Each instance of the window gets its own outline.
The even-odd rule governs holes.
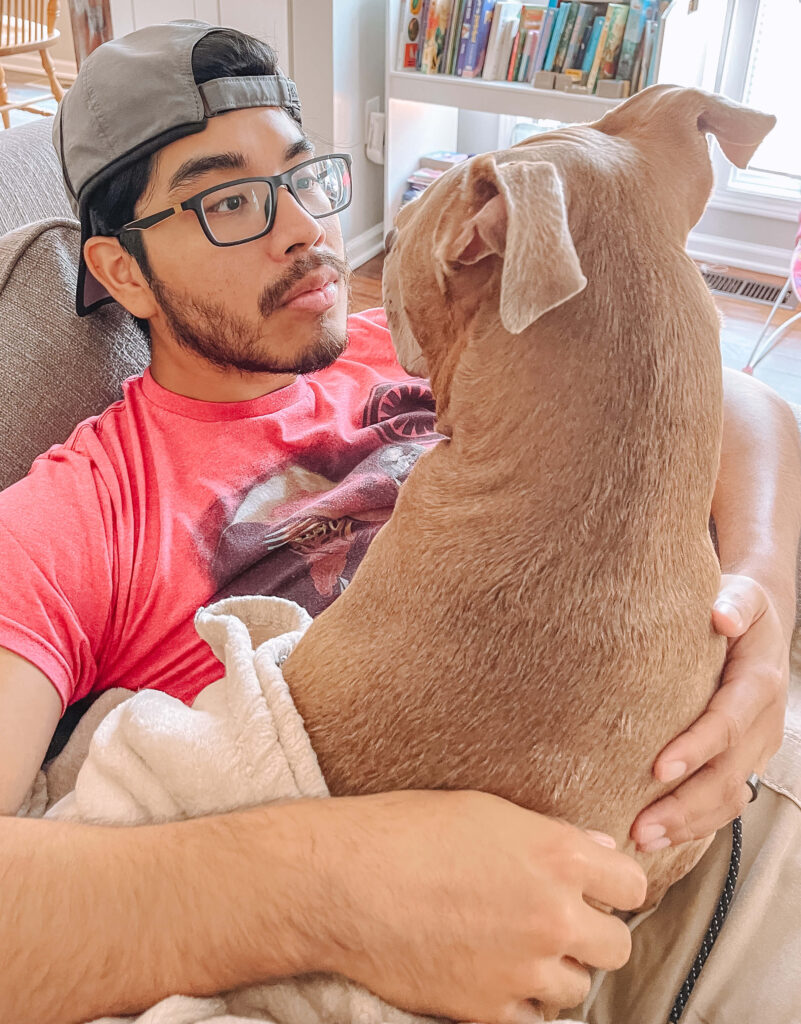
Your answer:
[[[776,126],[759,148],[748,171],[734,171],[731,184],[749,191],[763,191],[778,197],[801,198],[801,96],[797,90],[796,71],[801,55],[801,0],[759,0],[753,37],[746,69],[742,100],[747,105],[774,113],[779,118]]]
[[[721,86],[726,94],[750,106],[773,113],[777,116],[777,125],[761,145],[747,170],[730,169],[728,173],[728,189],[745,197],[749,195],[779,200],[801,201],[801,103],[796,82],[798,64],[801,59],[801,0],[735,0]]]

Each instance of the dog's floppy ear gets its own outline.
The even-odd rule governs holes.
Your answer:
[[[548,311],[570,299],[585,287],[586,283],[570,233],[562,182],[554,165],[547,162],[516,161],[499,165],[491,155],[475,161],[467,183],[473,208],[479,208],[456,233],[446,240],[438,255],[448,268],[476,263],[490,255],[497,255],[503,259],[500,302],[500,317],[505,330],[519,334]]]
[[[724,155],[737,167],[744,168],[762,141],[777,122],[774,116],[747,107],[723,96],[695,88],[686,88],[664,84],[658,84],[645,89],[607,113],[594,127],[609,134],[627,135],[657,130],[667,145],[675,147],[677,137],[683,128],[693,126],[700,132],[714,134]]]
[[[698,115],[697,124],[700,131],[710,132],[715,136],[722,151],[730,162],[740,168],[745,168],[767,134],[776,125],[776,117],[747,107],[716,94],[706,93],[701,90],[692,90],[698,94],[701,109]]]

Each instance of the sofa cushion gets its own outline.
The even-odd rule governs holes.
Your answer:
[[[84,318],[77,318],[74,302],[80,234],[76,220],[57,218],[29,224],[0,237],[0,490],[26,474],[34,458],[55,443],[63,442],[81,419],[99,413],[121,396],[120,384],[126,377],[141,373],[150,359],[146,340],[129,315],[118,305],[109,305]]]
[[[60,166],[51,140],[52,119],[44,118],[0,132],[0,189],[2,196],[0,203],[0,235],[30,222],[53,217],[73,217],[63,186]]]

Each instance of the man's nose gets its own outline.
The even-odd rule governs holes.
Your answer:
[[[297,250],[310,248],[321,242],[325,234],[323,222],[311,216],[284,185],[277,189],[275,218],[269,237],[280,246],[283,253],[287,254]]]

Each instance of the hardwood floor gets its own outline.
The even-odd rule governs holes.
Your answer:
[[[723,365],[740,370],[743,368],[770,310],[769,306],[724,296],[713,295],[714,299],[722,314],[721,349]],[[801,320],[790,328],[777,346],[754,371],[754,376],[773,388],[788,401],[801,405]],[[360,267],[353,275],[351,286],[351,312],[381,305],[381,273],[383,265],[383,255],[379,255]],[[733,269],[731,273],[757,278],[766,282],[782,284],[778,279]],[[772,326],[777,326],[793,316],[796,311],[776,312]]]

